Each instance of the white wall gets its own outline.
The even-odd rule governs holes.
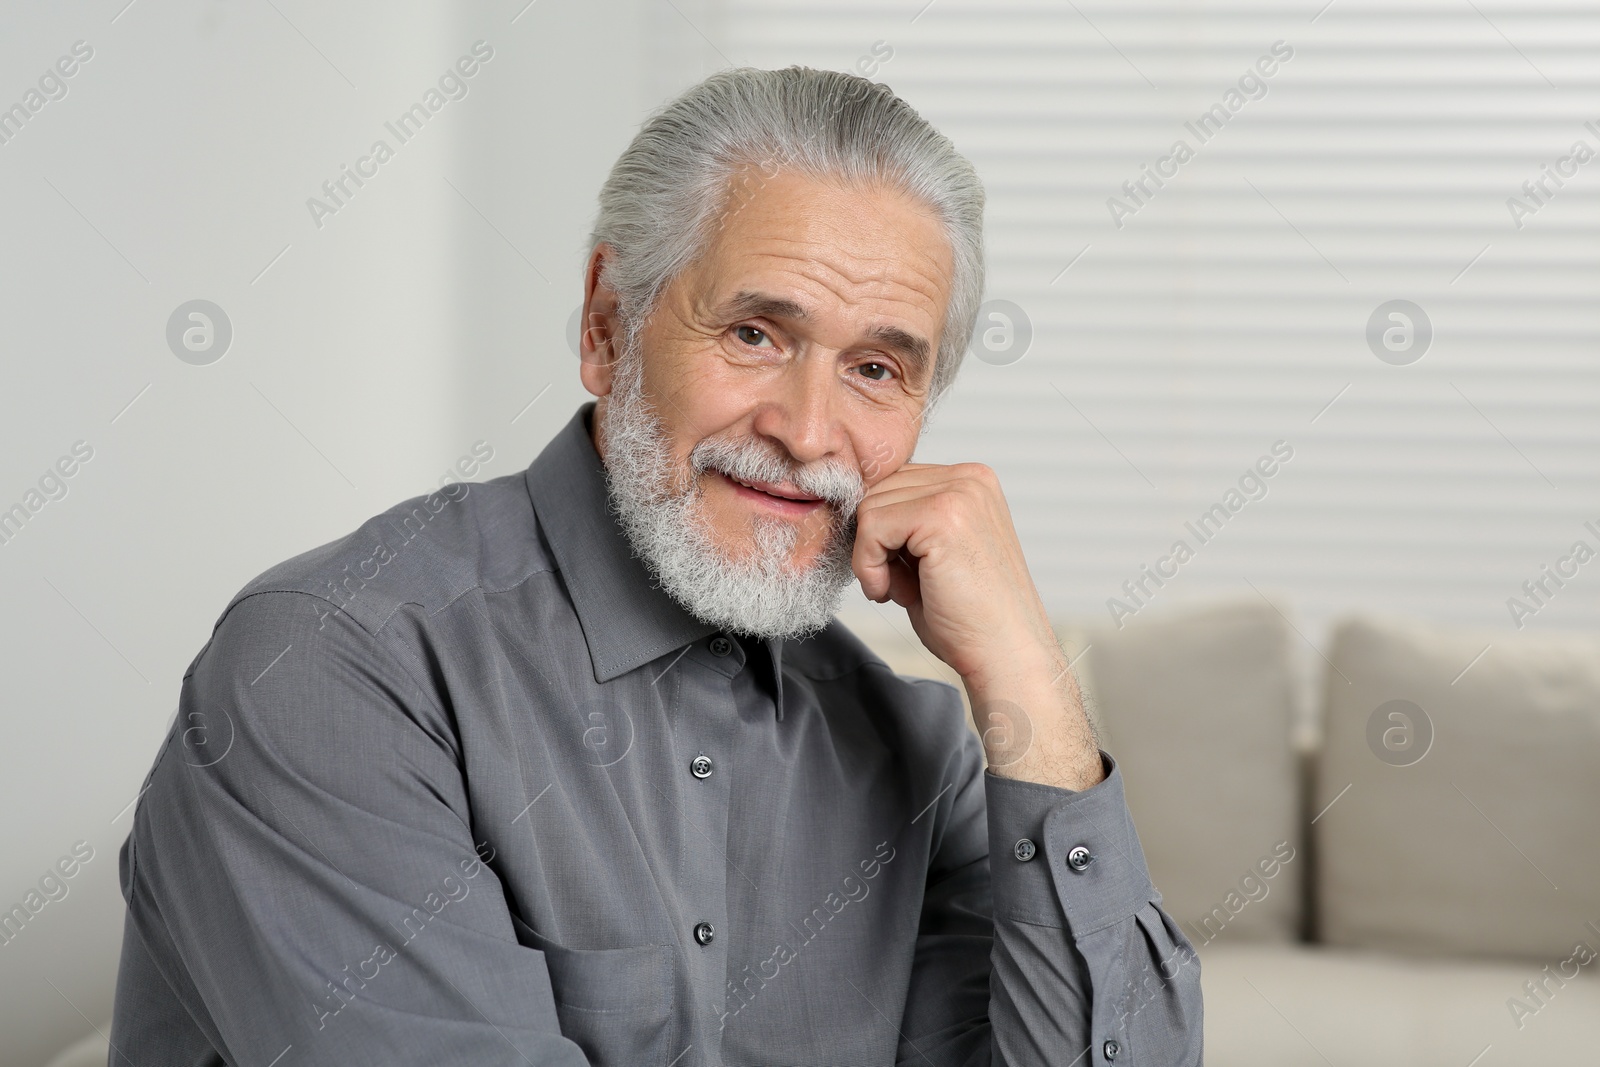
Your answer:
[[[0,14],[0,107],[16,101],[80,39],[93,54],[0,149],[0,315],[0,510],[23,501],[47,468],[81,439],[94,454],[0,551],[0,672],[5,680],[0,706],[0,910],[9,910],[80,839],[95,856],[0,954],[0,1062],[27,1066],[109,1016],[122,918],[115,871],[133,797],[174,714],[181,675],[235,589],[275,562],[338,536],[396,500],[431,489],[440,472],[482,438],[496,447],[486,478],[521,468],[560,424],[576,399],[561,331],[577,295],[578,258],[595,187],[641,117],[640,24],[633,3],[497,4],[135,3],[89,5],[8,4]],[[233,325],[230,349],[209,366],[180,362],[165,342],[166,320],[179,304],[200,297],[220,305]],[[481,38],[495,53],[407,144],[384,129]],[[305,201],[383,137],[396,151],[336,214],[316,225]],[[510,420],[547,382],[560,382],[514,424]]]

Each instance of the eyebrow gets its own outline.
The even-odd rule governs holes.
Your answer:
[[[761,317],[808,322],[811,317],[805,308],[793,300],[752,291],[740,291],[718,309],[719,317],[734,319]],[[919,381],[925,376],[932,357],[931,345],[926,339],[895,326],[885,324],[873,327],[867,333],[868,337],[903,355],[910,366],[913,378]]]

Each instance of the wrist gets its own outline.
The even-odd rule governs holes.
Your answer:
[[[959,671],[963,684],[974,704],[981,700],[1017,700],[1048,689],[1061,681],[1068,674],[1066,661],[1052,635],[1048,645],[1037,638],[1002,640],[975,656],[967,669]]]
[[[1087,788],[1105,777],[1097,742],[1083,706],[1079,685],[1059,647],[1052,644],[1051,655],[1040,649],[1008,656],[963,676],[977,729],[983,744],[989,770],[999,776],[1043,783],[1075,790]]]

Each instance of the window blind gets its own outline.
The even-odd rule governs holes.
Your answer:
[[[1125,625],[1193,599],[1264,596],[1285,607],[1313,645],[1339,613],[1366,610],[1499,628],[1600,627],[1600,563],[1574,560],[1577,542],[1600,552],[1600,309],[1600,177],[1599,12],[1578,3],[1022,3],[729,0],[670,8],[657,67],[681,88],[719,65],[853,68],[894,87],[971,157],[987,185],[988,300],[973,354],[918,452],[927,461],[983,460],[999,471],[1044,598],[1056,614]]]

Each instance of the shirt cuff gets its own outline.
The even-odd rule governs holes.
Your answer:
[[[1148,902],[1159,902],[1125,799],[1120,769],[1111,756],[1100,750],[1105,779],[1080,791],[984,773],[994,917],[1071,930],[1075,939],[1130,918]]]

